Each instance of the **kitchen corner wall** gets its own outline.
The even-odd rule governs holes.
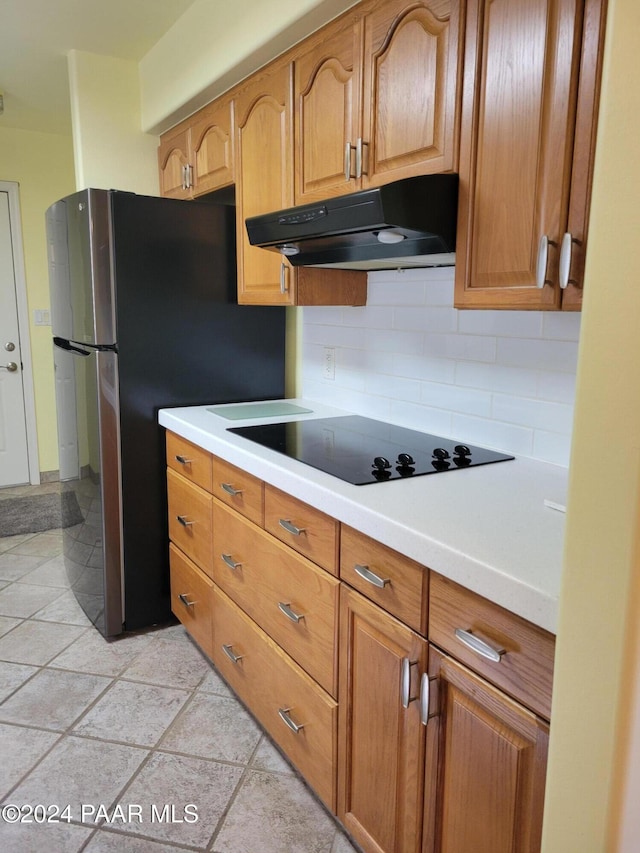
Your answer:
[[[473,310],[460,311],[453,308],[453,268],[442,268],[370,273],[366,307],[304,307],[302,326],[302,395],[365,415],[564,466],[569,464],[580,319],[580,313]],[[325,378],[325,348],[335,349],[335,379]]]

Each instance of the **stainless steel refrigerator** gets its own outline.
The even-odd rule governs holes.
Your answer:
[[[283,398],[284,390],[285,309],[237,304],[233,207],[136,195],[125,192],[88,189],[56,202],[46,213],[49,262],[65,566],[75,596],[95,626],[107,637],[164,622],[171,618],[166,507],[165,439],[156,417],[162,407]]]

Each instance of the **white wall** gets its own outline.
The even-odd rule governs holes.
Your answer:
[[[573,414],[580,314],[556,312],[460,311],[453,309],[453,268],[370,273],[367,306],[360,308],[304,308],[302,335],[302,393],[306,396],[374,417],[557,464],[568,466]],[[335,380],[323,379],[324,347],[335,347]]]

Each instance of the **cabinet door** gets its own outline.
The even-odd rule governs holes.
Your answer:
[[[339,761],[338,816],[363,850],[379,853],[407,853],[420,850],[425,728],[421,725],[418,703],[419,674],[426,669],[427,641],[343,583],[341,590],[339,704]],[[406,659],[409,665],[409,704],[405,710],[401,697],[403,663]]]
[[[244,218],[289,207],[293,204],[292,186],[293,170],[292,126],[292,72],[290,64],[285,64],[257,77],[237,98],[236,165],[237,244],[238,248],[238,301],[242,303],[265,304],[294,304],[294,273],[279,253],[251,246],[248,241]]]
[[[458,307],[553,308],[560,306],[560,290],[557,285],[560,243],[566,228],[573,153],[573,137],[579,69],[582,2],[573,0],[469,0],[467,14],[460,161],[460,183],[455,302]],[[548,242],[548,252],[541,251],[541,241]]]
[[[560,284],[565,287],[562,296],[562,309],[567,310],[580,310],[582,302],[582,294],[591,194],[603,53],[603,44],[607,3],[603,0],[585,0],[582,50],[571,185],[567,230],[564,239],[568,240],[566,266],[560,275]]]
[[[355,152],[356,140],[361,134],[360,122],[361,74],[360,22],[349,16],[332,26],[323,29],[321,39],[314,39],[311,47],[295,59],[295,110],[296,176],[295,203],[299,204],[357,190],[355,175]]]
[[[385,0],[378,3],[365,18],[364,65],[364,122],[363,181],[369,185],[378,185],[413,175],[452,170],[456,165],[457,137],[457,91],[460,29],[459,0],[431,0],[409,3],[405,0]]]
[[[160,191],[161,196],[175,198],[191,198],[191,190],[187,185],[184,171],[190,167],[190,129],[181,125],[176,131],[163,135],[158,150],[158,156]]]
[[[231,184],[234,180],[233,133],[233,99],[225,98],[215,101],[196,114],[191,129],[191,138],[193,166],[193,194],[197,196]]]
[[[423,853],[470,853],[536,853],[540,850],[546,762],[549,732],[547,724],[453,660],[441,654],[432,645],[429,650],[429,674],[433,680],[430,710],[435,714],[427,724],[427,748]]]

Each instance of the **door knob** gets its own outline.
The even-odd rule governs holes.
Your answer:
[[[15,344],[11,341],[10,341],[6,343],[4,347],[6,351],[11,352],[15,351]]]
[[[8,371],[9,372],[16,372],[18,368],[18,365],[14,362],[9,362],[8,364],[4,365],[0,365],[0,369],[4,369]]]

